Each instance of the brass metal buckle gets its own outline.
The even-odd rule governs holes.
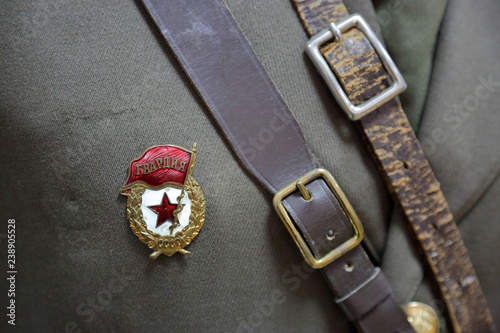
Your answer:
[[[273,199],[273,204],[276,211],[282,220],[301,252],[305,260],[311,267],[316,269],[324,267],[340,257],[344,254],[358,245],[363,240],[363,227],[353,208],[345,195],[333,177],[327,170],[321,169],[315,169],[298,178],[298,179],[286,186],[276,193]],[[321,177],[326,183],[339,202],[354,229],[354,236],[321,258],[316,258],[312,253],[309,247],[294,223],[282,202],[288,196],[299,189],[307,201],[315,199],[310,196],[304,195],[307,191],[305,185]]]
[[[347,114],[351,120],[358,120],[369,113],[375,110],[395,97],[406,89],[407,85],[403,77],[381,42],[362,16],[356,14],[349,17],[338,24],[330,23],[329,28],[322,31],[311,38],[307,44],[306,52],[326,82],[332,93],[341,107]],[[321,53],[319,48],[328,41],[334,39],[338,42],[343,42],[342,33],[352,28],[356,28],[363,32],[366,37],[370,42],[382,63],[389,76],[393,81],[391,86],[379,94],[357,106],[352,103],[346,94],[341,85],[333,73],[331,68]]]

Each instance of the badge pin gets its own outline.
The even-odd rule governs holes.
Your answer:
[[[172,145],[158,146],[150,148],[139,158],[132,161],[129,167],[128,180],[120,190],[121,194],[127,196],[127,217],[134,234],[153,251],[149,257],[155,259],[162,254],[170,256],[177,252],[187,255],[191,253],[184,249],[198,234],[204,223],[205,213],[205,206],[204,197],[200,187],[192,175],[196,159],[196,143],[191,151]]]

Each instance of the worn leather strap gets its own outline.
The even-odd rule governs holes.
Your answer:
[[[143,0],[146,7],[194,85],[223,131],[243,165],[273,194],[306,173],[317,168],[298,125],[231,15],[221,0]],[[381,332],[379,328],[390,323],[392,332],[414,332],[401,309],[395,301],[382,273],[374,267],[363,248],[359,245],[322,270],[335,295],[362,332],[369,333]],[[353,236],[354,231],[338,200],[323,180],[317,179],[305,186],[314,199],[305,201],[298,190],[284,199],[285,206],[316,257],[321,257]],[[371,291],[380,289],[379,297],[370,300]],[[328,237],[329,230],[334,230],[336,237]]]
[[[456,224],[437,181],[399,102],[395,99],[358,121],[371,150],[386,178],[389,188],[404,212],[421,246],[446,303],[452,324],[455,332],[494,332],[493,322],[485,299]],[[322,53],[353,103],[357,105],[379,93],[388,86],[387,73],[370,43],[358,29],[351,29],[344,34],[344,43],[333,42],[322,47]],[[295,5],[306,31],[311,36],[327,28],[330,22],[336,23],[348,17],[348,12],[341,0],[294,0]]]

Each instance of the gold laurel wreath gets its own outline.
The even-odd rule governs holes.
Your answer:
[[[177,252],[187,255],[191,253],[184,249],[198,234],[204,223],[205,217],[205,203],[203,194],[196,180],[189,175],[186,179],[184,189],[192,203],[191,208],[191,213],[188,225],[173,235],[162,236],[153,232],[148,229],[144,220],[141,208],[142,202],[142,196],[146,189],[146,187],[140,184],[135,184],[132,188],[127,200],[127,217],[130,223],[130,226],[137,237],[150,248],[154,251],[149,257],[155,259],[161,254],[170,256]]]

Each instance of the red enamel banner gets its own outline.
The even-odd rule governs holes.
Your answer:
[[[121,190],[122,194],[126,194],[130,192],[130,188],[133,184],[142,183],[154,188],[162,186],[167,183],[183,186],[185,181],[191,158],[191,152],[178,147],[170,146],[160,146],[151,148],[147,151],[138,159],[132,161],[130,165],[128,179]]]

